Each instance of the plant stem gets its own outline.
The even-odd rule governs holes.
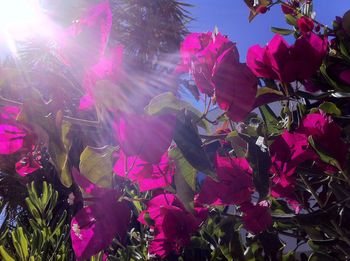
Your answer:
[[[336,231],[344,242],[346,242],[346,243],[350,248],[350,240],[345,234],[342,229],[338,226],[334,220],[332,218],[331,223],[335,229]]]
[[[321,201],[316,192],[305,178],[303,175],[304,174],[299,174],[299,176],[303,182],[309,190],[310,192],[317,202],[320,208],[323,208],[324,206],[324,205]]]

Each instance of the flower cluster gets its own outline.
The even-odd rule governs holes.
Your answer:
[[[16,121],[16,118],[20,112],[20,107],[15,107],[8,106],[3,108],[0,117],[0,155],[13,155],[12,159],[13,158],[17,161],[15,165],[15,169],[18,174],[22,176],[25,176],[32,173],[41,168],[41,162],[40,164],[41,155],[40,146],[38,139],[31,126],[27,124],[22,124]],[[2,167],[6,169],[12,168],[12,165],[7,167]]]
[[[0,173],[25,176],[34,180],[39,172],[45,172],[44,179],[60,180],[65,187],[62,191],[69,192],[70,221],[70,239],[77,260],[84,260],[98,254],[134,259],[161,258],[183,255],[188,257],[196,251],[207,256],[203,259],[253,259],[263,252],[269,260],[281,260],[283,245],[278,238],[279,232],[299,238],[309,233],[305,240],[315,249],[327,243],[327,254],[339,248],[331,249],[328,242],[342,241],[341,251],[348,251],[347,240],[340,228],[349,214],[348,200],[349,134],[350,39],[348,17],[338,18],[332,31],[322,27],[307,10],[311,7],[310,1],[245,1],[251,10],[251,17],[268,12],[274,5],[281,4],[282,11],[293,26],[291,31],[297,39],[291,44],[281,34],[275,34],[266,46],[255,45],[249,48],[245,64],[241,62],[236,44],[219,32],[189,33],[179,47],[180,60],[170,75],[184,82],[183,74],[189,73],[194,80],[196,89],[206,102],[203,114],[181,99],[181,94],[174,91],[156,95],[148,90],[143,93],[133,90],[133,82],[125,65],[128,55],[119,43],[108,41],[111,35],[113,16],[109,0],[87,6],[80,20],[60,32],[58,56],[65,66],[73,71],[79,71],[76,76],[81,94],[69,108],[46,101],[32,107],[17,101],[17,106],[2,106],[0,110]],[[32,99],[38,103],[48,96],[49,91]],[[244,244],[240,240],[242,226],[248,236]],[[213,116],[208,114],[213,108],[220,113]],[[138,96],[137,101],[127,95],[133,92]],[[316,216],[317,228],[309,227]],[[40,111],[40,121],[32,118]],[[47,154],[44,162],[41,156],[42,150]],[[270,107],[270,102],[281,102]]]
[[[235,44],[219,33],[217,34],[209,32],[207,33],[193,33],[186,37],[181,46],[180,50],[182,61],[179,71],[189,70],[193,76],[198,88],[201,92],[210,96],[215,95],[217,103],[221,109],[227,111],[228,116],[235,121],[241,120],[252,110],[255,100],[257,85],[257,80],[245,63],[240,63],[238,51]]]

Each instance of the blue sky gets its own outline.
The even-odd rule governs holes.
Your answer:
[[[248,9],[243,0],[187,0],[186,2],[194,5],[194,7],[189,9],[192,16],[195,20],[190,25],[190,31],[211,31],[216,25],[219,29],[219,31],[228,36],[232,41],[236,42],[241,55],[241,61],[245,61],[246,53],[249,47],[255,44],[259,44],[264,45],[272,38],[273,34],[270,30],[270,26],[289,28],[284,21],[284,16],[281,11],[279,6],[275,6],[268,12],[255,18],[250,24],[248,21]],[[314,11],[316,11],[316,20],[324,24],[331,26],[333,20],[335,16],[342,16],[346,11],[350,9],[350,0],[314,0]]]
[[[286,27],[283,14],[281,12],[279,6],[274,7],[271,11],[254,19],[252,23],[248,23],[248,9],[243,0],[182,0],[195,6],[188,9],[195,20],[190,23],[190,31],[211,31],[216,25],[222,33],[229,36],[231,40],[236,42],[241,55],[241,60],[245,62],[245,57],[248,47],[258,43],[263,45],[269,41],[273,35],[270,30],[270,26],[282,27]],[[333,19],[336,15],[341,16],[350,8],[350,0],[314,0],[315,11],[317,15],[316,19],[325,24],[331,25]],[[0,51],[4,50],[4,43],[0,42]]]

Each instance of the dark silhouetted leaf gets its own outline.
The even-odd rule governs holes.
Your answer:
[[[204,173],[213,177],[215,176],[212,165],[209,160],[207,155],[202,147],[202,142],[190,118],[185,111],[178,115],[176,122],[174,133],[174,140],[177,146],[182,153],[185,159],[196,169]]]
[[[247,138],[248,144],[248,153],[247,157],[250,164],[253,170],[253,181],[256,189],[259,194],[259,199],[262,200],[268,195],[269,191],[269,171],[271,164],[271,160],[268,151],[265,149],[256,145],[255,138]]]

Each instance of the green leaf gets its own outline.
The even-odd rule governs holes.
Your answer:
[[[249,244],[249,247],[244,251],[246,261],[263,261],[265,260],[263,256],[263,248],[257,243],[259,242],[253,242]]]
[[[190,103],[181,100],[172,93],[170,92],[166,92],[156,96],[155,96],[145,108],[145,112],[150,115],[157,115],[167,113],[177,113],[186,110],[192,114],[194,120],[197,124],[208,132],[209,132],[209,128],[207,122],[201,119],[202,113],[191,105]]]
[[[349,61],[350,59],[349,53],[346,45],[343,40],[340,40],[339,43],[340,51],[341,53],[346,59],[347,60]]]
[[[72,142],[71,138],[69,136],[71,126],[72,125],[68,122],[63,121],[61,126],[59,126],[61,129],[61,136],[54,140],[50,140],[49,148],[49,152],[53,161],[54,165],[57,170],[59,174],[60,181],[64,186],[69,187],[72,185],[72,178],[68,166],[68,155]]]
[[[25,260],[27,259],[29,255],[28,248],[28,241],[26,237],[23,232],[23,228],[21,227],[17,227],[12,233],[12,239],[16,249],[17,253],[21,256],[22,256],[23,260]],[[18,244],[16,243],[17,241],[18,243]]]
[[[239,137],[238,132],[234,130],[235,131],[231,131],[226,137],[225,140],[229,142],[235,141],[233,140],[238,137]]]
[[[60,235],[60,232],[65,221],[67,216],[67,212],[68,211],[64,210],[60,218],[60,219],[55,226],[55,228],[51,235],[51,239],[54,235]]]
[[[202,249],[206,249],[208,247],[208,243],[204,238],[196,236],[192,236],[191,239],[191,247],[196,248]]]
[[[334,103],[330,102],[323,102],[319,107],[321,110],[328,114],[335,116],[341,116],[341,112],[340,110]]]
[[[135,207],[138,212],[138,214],[142,211],[142,207],[141,203],[137,200],[134,200],[133,203]]]
[[[238,157],[245,157],[246,155],[247,148],[245,144],[247,143],[241,141],[243,140],[239,137],[239,135],[237,131],[236,131],[232,131],[226,136],[225,140],[231,143],[232,148],[233,147],[235,155]]]
[[[111,146],[105,146],[101,148],[95,148],[87,146],[81,154],[80,157],[80,163],[79,167],[81,174],[93,183],[99,186],[107,188],[112,186],[113,171],[113,154],[116,150],[116,148]]]
[[[281,35],[289,35],[294,33],[295,32],[294,30],[279,28],[275,27],[271,27],[271,31],[275,33],[277,33]]]
[[[293,16],[289,14],[287,14],[285,15],[286,21],[287,23],[293,26],[296,26],[297,24],[297,19]]]
[[[342,170],[340,166],[340,165],[337,160],[331,157],[324,152],[318,148],[314,141],[312,136],[309,136],[308,139],[309,143],[319,156],[322,161],[335,167],[339,170]]]
[[[190,188],[194,191],[196,190],[196,179],[197,173],[196,169],[192,167],[192,166],[184,157],[181,152],[178,148],[172,148],[169,152],[168,154],[171,159],[174,160],[176,167],[176,173],[178,173],[183,176],[184,179]]]
[[[176,194],[184,204],[187,210],[193,212],[194,204],[194,196],[196,188],[196,179],[197,171],[188,162],[183,156],[180,150],[175,147],[169,152],[169,156],[175,163],[176,167],[175,172],[174,181],[176,188]]]
[[[292,251],[288,252],[289,253],[283,255],[282,257],[282,261],[295,261],[297,260],[295,256],[295,252],[293,251]]]
[[[5,246],[1,246],[0,244],[0,254],[4,261],[15,261],[15,259],[8,253],[4,247]]]
[[[40,210],[41,208],[41,204],[40,204],[41,202],[37,194],[37,192],[36,190],[34,181],[29,184],[31,185],[27,184],[27,188],[30,201]]]
[[[43,204],[44,210],[49,200],[49,191],[48,186],[46,181],[43,182],[42,190],[41,201]]]
[[[283,96],[283,93],[282,92],[269,87],[261,87],[263,88],[258,88],[257,92],[256,97],[258,97],[262,95],[269,94],[274,94],[278,95]]]
[[[266,126],[267,130],[267,131],[270,135],[274,134],[278,134],[282,133],[283,130],[278,126],[279,124],[277,117],[270,107],[268,105],[264,105],[259,107],[259,110],[262,116]]]
[[[215,234],[219,239],[219,247],[222,253],[227,259],[231,261],[236,260],[245,260],[241,241],[239,232],[235,230],[235,225],[236,223],[235,218],[231,217],[227,217],[227,218],[221,220],[221,221],[215,230]]]

